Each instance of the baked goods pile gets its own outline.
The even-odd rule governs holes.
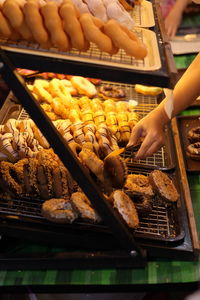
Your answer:
[[[0,162],[0,187],[2,191],[13,199],[27,197],[41,199],[41,212],[43,216],[51,222],[62,223],[71,223],[78,218],[92,222],[101,222],[101,218],[94,209],[91,203],[52,149],[44,149],[39,151],[35,157],[21,159],[14,163],[3,161]],[[157,203],[157,199],[165,205],[171,205],[177,202],[179,195],[170,177],[161,171],[157,170],[151,172],[148,176],[144,175],[132,174],[127,175],[127,169],[121,159],[118,162],[119,178],[124,178],[116,184],[114,181],[113,189],[106,197],[109,202],[120,216],[121,216],[131,229],[138,228],[141,216],[146,215],[151,212],[154,203]],[[104,161],[99,158],[94,152],[92,143],[87,143],[82,147],[76,144],[77,150],[76,154],[88,174],[92,175],[101,187],[107,185],[106,176],[107,168]],[[115,168],[117,160],[110,162],[110,168]]]
[[[188,133],[187,137],[189,141],[189,146],[188,144],[187,148],[186,152],[188,156],[192,159],[196,160],[200,160],[200,126],[198,126],[191,128],[188,132]]]
[[[102,51],[112,55],[117,53],[119,49],[123,49],[127,55],[133,56],[137,59],[144,59],[147,54],[147,50],[141,39],[132,31],[133,27],[133,21],[129,14],[117,0],[110,1],[106,0],[100,0],[96,1],[88,0],[83,2],[80,0],[47,1],[41,0],[2,0],[0,10],[0,34],[5,38],[15,41],[20,40],[24,40],[32,42],[36,42],[43,48],[49,48],[54,47],[62,51],[68,51],[73,48],[79,51],[87,51],[90,47],[90,43],[94,43]]]
[[[70,81],[68,80],[60,80],[55,78],[49,81],[40,79],[36,79],[33,85],[28,84],[28,87],[38,101],[40,102],[41,106],[59,130],[59,125],[61,122],[63,127],[64,123],[58,120],[65,119],[66,129],[62,128],[61,133],[69,143],[72,139],[81,144],[87,141],[93,142],[98,149],[98,144],[102,144],[103,149],[101,151],[105,156],[118,147],[118,145],[126,145],[130,137],[131,131],[140,118],[138,113],[134,111],[134,108],[131,102],[119,101],[115,102],[112,98],[118,99],[116,93],[124,96],[126,94],[120,89],[114,89],[111,95],[112,90],[109,88],[109,96],[114,96],[104,101],[96,97],[101,95],[104,89],[97,90],[95,86],[85,78],[78,76],[73,76]],[[88,95],[78,98],[71,96],[79,93]]]

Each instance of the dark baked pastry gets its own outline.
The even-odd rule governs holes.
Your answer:
[[[139,220],[138,216],[137,211],[133,202],[127,194],[121,190],[116,190],[110,195],[109,200],[112,204],[113,202],[113,206],[119,213],[130,228],[137,228],[139,225]]]
[[[152,186],[156,194],[159,195],[162,200],[166,201],[167,204],[176,202],[177,201],[179,197],[179,193],[178,193],[176,188],[174,184],[168,175],[163,172],[159,170],[153,170],[149,175],[149,181]]]
[[[106,183],[114,188],[122,188],[124,185],[126,181],[127,175],[127,167],[125,162],[124,159],[117,155],[118,156],[109,156],[104,159],[104,172],[103,170],[105,185]]]
[[[126,96],[125,91],[122,89],[112,85],[106,84],[108,85],[102,85],[99,89],[99,96],[104,97],[102,98],[106,99],[121,100],[125,98]]]
[[[127,177],[126,184],[125,182],[124,188],[125,192],[131,197],[135,195],[145,196],[152,197],[154,196],[154,192],[149,180],[148,176],[143,175],[139,174],[129,174]]]
[[[188,136],[187,134],[188,140],[189,140],[191,144],[198,142],[200,142],[200,126],[196,126],[198,127],[195,127],[191,129],[188,131]]]
[[[186,152],[189,157],[194,160],[200,160],[200,142],[194,142],[196,143],[189,144],[187,148],[187,151]]]

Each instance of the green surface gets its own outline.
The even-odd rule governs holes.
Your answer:
[[[42,271],[38,270],[34,271],[30,270],[31,271],[0,271],[0,286],[9,286],[48,285],[70,286],[77,285],[83,286],[88,285],[103,285],[107,286],[112,285],[135,285],[154,284],[181,283],[191,283],[199,281],[200,277],[200,260],[195,262],[172,260],[162,260],[158,259],[148,263],[146,267],[142,269],[132,269],[118,270],[114,269],[100,270],[46,270]],[[190,175],[188,177],[196,220],[197,227],[200,235],[200,219],[199,215],[200,209],[200,175]],[[42,253],[50,253],[61,249],[54,249],[46,247],[40,247],[36,245],[30,245],[26,247],[25,243],[21,245],[22,249],[21,252],[26,252],[28,250],[33,253],[39,250]],[[200,110],[192,109],[193,110],[188,110],[182,113],[183,115],[200,114]]]

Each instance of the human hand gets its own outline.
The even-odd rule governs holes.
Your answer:
[[[164,127],[165,123],[163,122],[165,118],[160,117],[157,112],[152,111],[151,113],[150,113],[142,119],[133,127],[131,135],[129,142],[126,147],[130,147],[136,145],[142,137],[143,141],[135,157],[135,159],[143,159],[149,156],[150,156],[157,151],[163,146],[165,140]]]
[[[165,22],[165,26],[166,32],[169,38],[173,38],[176,34],[178,28],[181,23],[182,19],[182,13],[179,11],[174,9],[173,8],[165,19],[164,24]]]

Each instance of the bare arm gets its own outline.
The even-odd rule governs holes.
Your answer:
[[[167,35],[171,38],[175,36],[178,28],[181,23],[184,10],[191,1],[189,0],[176,0],[176,1],[174,5],[171,10],[167,16],[165,20],[165,27]]]
[[[131,135],[129,142],[127,146],[131,146],[136,144],[140,137],[144,137],[144,140],[136,156],[137,159],[146,157],[150,156],[160,148],[164,143],[164,126],[170,121],[166,113],[164,108],[166,100],[165,98],[159,105],[159,106],[142,119],[133,129]],[[172,117],[178,114],[192,103],[200,94],[200,53],[199,53],[185,72],[181,78],[177,83],[174,89],[173,94],[173,98],[174,108]]]

